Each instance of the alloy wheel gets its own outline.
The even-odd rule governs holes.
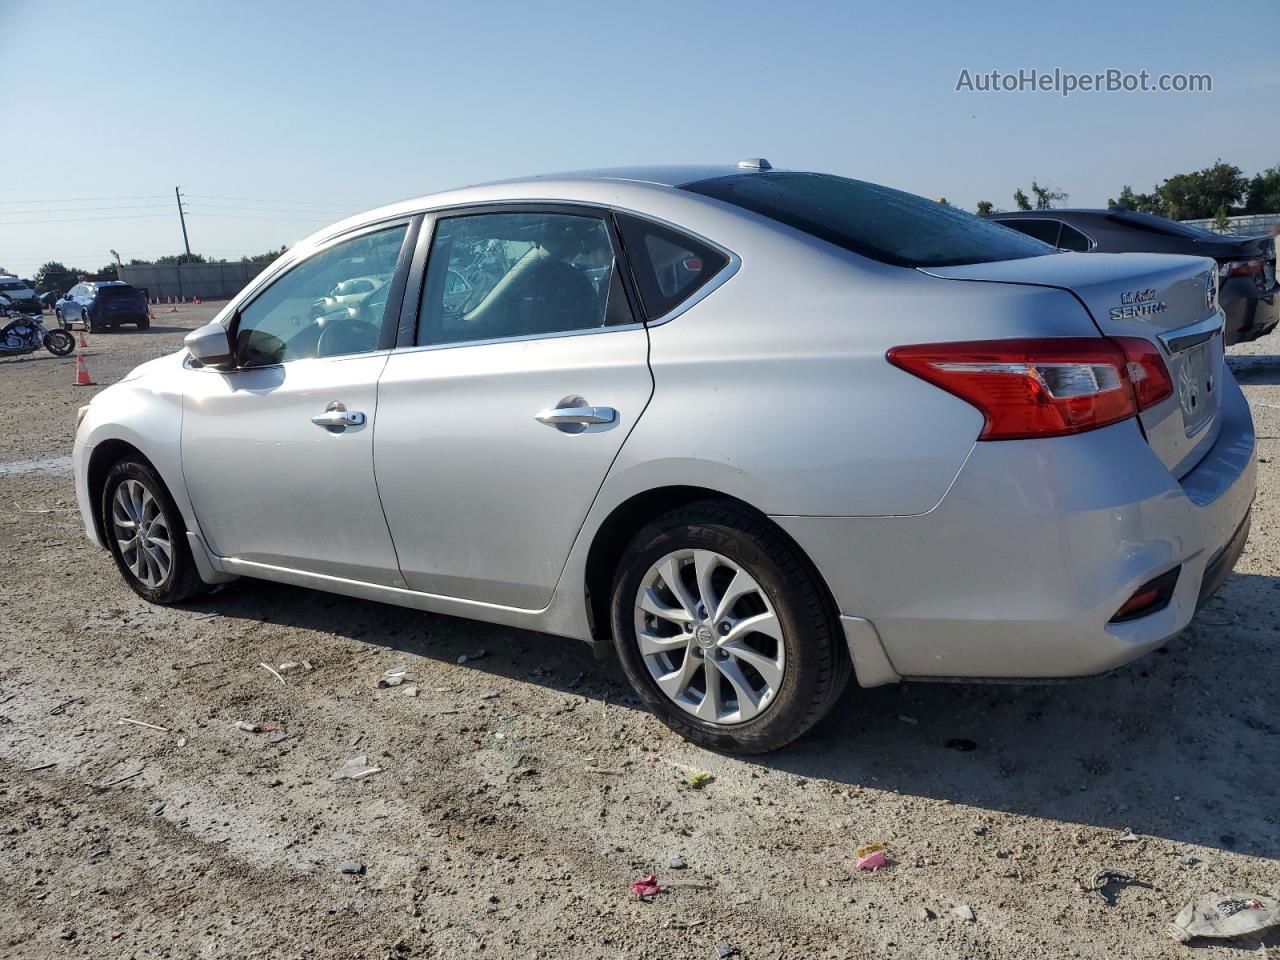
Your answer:
[[[676,705],[699,720],[720,726],[750,721],[767,709],[779,695],[786,667],[782,624],[767,593],[743,566],[713,550],[683,549],[667,554],[651,566],[642,579],[634,604],[636,639],[643,662],[657,687]]]
[[[158,587],[167,579],[173,564],[173,549],[172,536],[159,503],[148,488],[135,479],[125,479],[116,489],[113,499],[111,517],[117,543],[123,562],[138,581],[148,587]]]

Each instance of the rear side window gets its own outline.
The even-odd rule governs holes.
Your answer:
[[[598,216],[529,212],[462,215],[439,220],[432,239],[420,311],[417,344],[432,345],[543,336],[630,324],[633,318],[620,277],[612,238],[606,222]]]
[[[733,175],[690,183],[684,189],[741,207],[866,257],[892,265],[910,267],[933,267],[1028,258],[1053,253],[1052,248],[955,208],[914,195],[862,181],[822,174],[781,172]]]
[[[656,223],[624,214],[618,214],[617,224],[632,265],[635,279],[646,314],[651,320],[661,317],[689,298],[728,264],[728,257],[701,241]]]
[[[1007,227],[1056,247],[1058,245],[1060,230],[1062,225],[1060,221],[1049,219],[1017,218],[995,221]]]
[[[1066,250],[1081,252],[1086,252],[1091,249],[1092,243],[1089,237],[1069,224],[1063,223],[1058,241],[1059,248]]]

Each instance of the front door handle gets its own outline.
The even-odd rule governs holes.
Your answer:
[[[609,407],[575,406],[562,406],[543,410],[534,417],[541,423],[554,426],[567,425],[589,425],[613,423],[617,418],[616,409]]]
[[[325,413],[316,415],[310,418],[312,423],[327,428],[341,428],[364,425],[366,418],[363,412],[346,410],[345,405],[336,401],[328,404]]]

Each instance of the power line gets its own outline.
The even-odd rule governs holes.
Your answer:
[[[377,206],[361,202],[325,200],[299,200],[279,198],[270,199],[262,198],[252,198],[191,194],[186,195],[192,199],[206,199],[236,201],[255,203],[290,204],[318,205],[332,207],[338,207],[348,205],[362,209],[369,206]]]
[[[10,205],[15,204],[58,203],[83,202],[94,202],[124,200],[139,200],[164,199],[164,195],[141,195],[137,196],[95,197],[38,199],[18,200],[0,200],[0,204]]]
[[[331,217],[298,218],[294,217],[264,216],[257,216],[245,214],[214,213],[195,210],[188,213],[197,218],[226,218],[240,220],[264,220],[286,222],[327,223],[336,222],[335,218]]]
[[[0,226],[31,225],[38,224],[107,221],[164,217],[170,215],[162,213],[154,214],[140,214],[117,217],[99,217],[52,219],[44,219],[24,221],[0,221]]]

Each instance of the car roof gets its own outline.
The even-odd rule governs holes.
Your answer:
[[[655,193],[673,194],[676,188],[702,180],[774,169],[765,161],[751,160],[733,164],[643,165],[549,173],[484,182],[400,201],[358,214],[324,228],[299,241],[295,248],[318,243],[348,231],[389,219],[435,209],[474,204],[516,202],[580,202],[627,207],[632,201],[642,205],[641,194],[647,193],[651,199]],[[688,202],[707,202],[695,194],[687,193]]]
[[[1040,210],[1026,210],[1000,211],[989,214],[989,218],[1009,217],[1026,218],[1060,218],[1064,215],[1082,215],[1105,216],[1120,213],[1135,212],[1124,209],[1090,208],[1051,208]]]

